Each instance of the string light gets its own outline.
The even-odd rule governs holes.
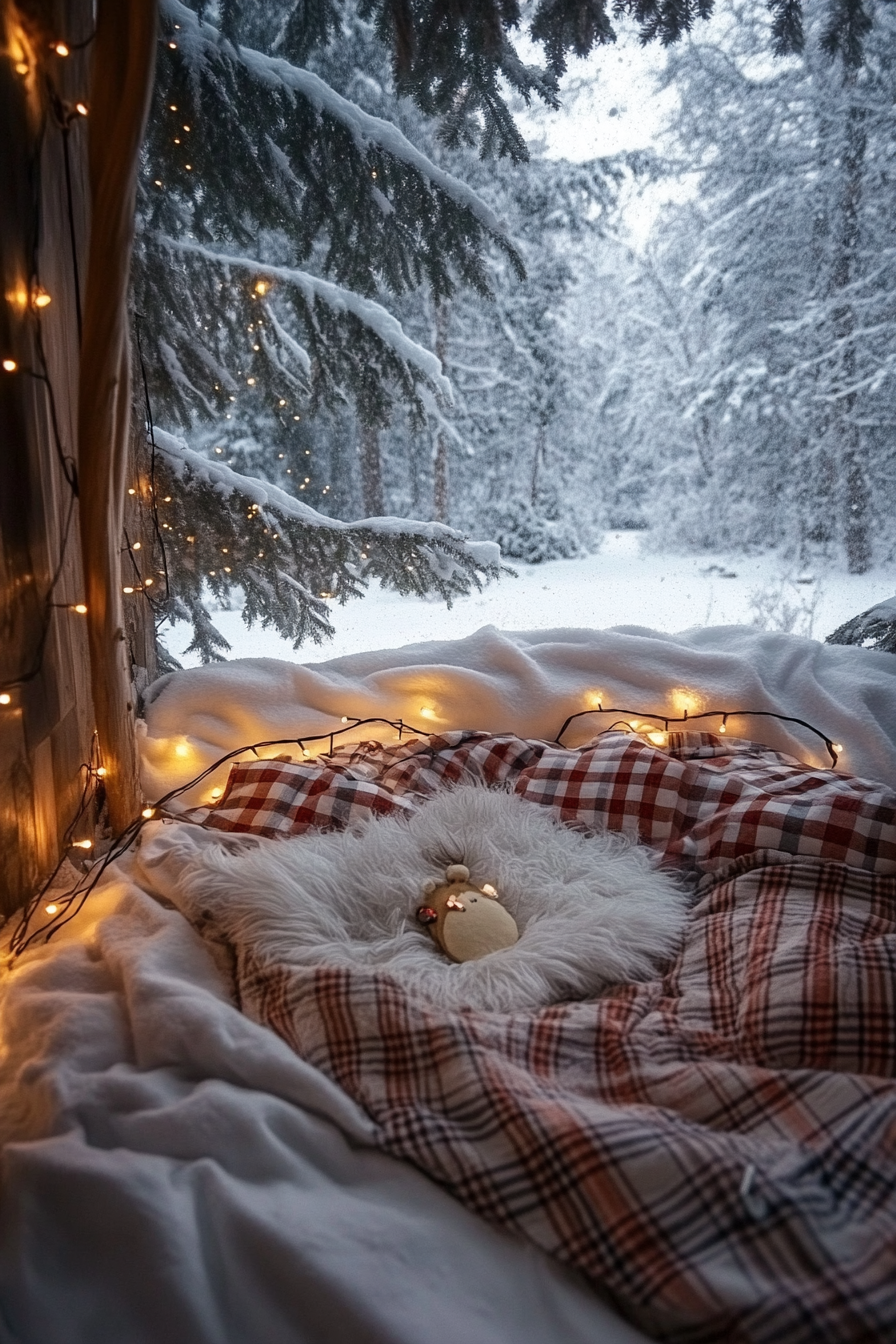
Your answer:
[[[26,76],[29,72],[29,65],[25,61],[20,61],[15,63],[15,70],[19,75]]]
[[[145,820],[151,819],[155,814],[155,809],[152,807],[147,807],[142,810],[141,815]]]
[[[219,787],[215,787],[217,788],[212,789],[211,794],[212,799],[217,799],[221,797],[223,790]]]
[[[42,309],[48,306],[52,301],[51,297],[47,291],[38,285],[32,292],[32,303],[35,308]]]
[[[2,361],[3,370],[7,372],[15,372],[18,366],[16,361],[11,358],[7,358]]]
[[[66,43],[62,41],[58,41],[51,44],[51,48],[59,57],[67,57],[70,53],[70,49]]]
[[[75,612],[79,614],[87,614],[88,608],[86,604],[82,603],[78,603],[73,605],[71,609]]]
[[[126,594],[132,594],[135,590],[133,586],[124,586],[122,591]]]
[[[142,545],[141,541],[135,541],[133,544],[131,549],[135,551],[140,550]]]
[[[93,846],[92,840],[88,839],[78,841],[74,841],[71,847],[87,850],[91,849]]]
[[[75,108],[78,114],[84,117],[88,117],[89,110],[86,104],[82,102],[75,103]]]
[[[45,908],[45,912],[50,915],[55,915],[58,910],[58,906],[54,903],[49,903]]]
[[[727,721],[729,717],[766,717],[785,723],[801,726],[824,742],[832,763],[835,768],[844,746],[828,738],[822,731],[806,721],[799,718],[772,711],[752,710],[708,710],[694,713],[685,707],[680,717],[641,712],[642,718],[661,720],[664,726],[663,739],[668,735],[670,724],[689,724],[701,719],[720,718],[722,726],[719,731],[727,731]],[[652,741],[656,741],[647,730],[650,726],[630,717],[633,711],[616,707],[604,708],[598,700],[597,706],[576,712],[568,716],[555,740],[561,746],[564,733],[575,719],[594,713],[617,714],[623,717],[608,730],[619,726],[645,734]],[[685,692],[674,692],[679,704],[689,696],[693,702],[696,698]]]
[[[264,296],[270,289],[270,282],[265,280],[258,280],[255,285],[255,293],[260,296]]]
[[[107,769],[103,766],[99,766],[95,772],[97,776],[102,779],[106,777],[107,773]]]
[[[0,704],[5,705],[9,705],[11,702],[11,694],[3,692],[5,693],[0,693]]]

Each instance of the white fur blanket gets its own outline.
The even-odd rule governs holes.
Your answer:
[[[658,869],[652,852],[615,833],[589,837],[558,824],[543,809],[510,794],[467,786],[442,794],[410,816],[374,819],[357,832],[306,835],[289,841],[199,834],[193,826],[166,827],[143,853],[157,887],[198,926],[209,924],[240,948],[250,948],[256,962],[311,967],[364,967],[394,975],[404,987],[443,1007],[509,1011],[534,1010],[558,1001],[595,996],[611,983],[642,979],[677,947],[688,903],[680,883]],[[466,863],[475,884],[494,883],[521,932],[516,945],[463,965],[451,963],[414,919],[426,879],[441,880],[447,863]]]

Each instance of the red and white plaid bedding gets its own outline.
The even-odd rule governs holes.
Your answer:
[[[599,1284],[635,1324],[662,1339],[792,1344],[896,1339],[896,798],[885,788],[810,769],[764,750],[700,735],[660,753],[637,739],[612,734],[578,752],[481,734],[450,734],[425,741],[344,753],[321,764],[346,789],[373,787],[383,807],[407,805],[460,774],[508,784],[577,825],[638,826],[644,839],[704,872],[683,945],[673,965],[647,983],[620,985],[594,1001],[561,1004],[534,1014],[441,1013],[380,973],[257,962],[249,933],[236,950],[241,1002],[367,1109],[384,1149],[417,1165],[480,1214],[527,1237]],[[272,814],[304,829],[308,814],[264,811],[260,764],[239,768],[210,826],[270,829]],[[311,769],[302,765],[288,774],[303,808],[315,810]],[[370,793],[356,814],[348,802],[339,822],[370,812]],[[333,825],[334,808],[318,813]]]
[[[233,766],[224,797],[210,813],[199,813],[208,827],[274,836],[299,834],[311,827],[350,826],[374,813],[391,813],[463,779],[512,788],[528,800],[547,806],[566,824],[632,831],[671,860],[686,862],[705,872],[758,849],[841,861],[873,872],[896,873],[896,793],[886,787],[806,765],[753,744],[702,733],[671,733],[668,749],[656,749],[640,737],[613,731],[578,749],[477,732],[453,732],[385,747],[366,742],[313,763],[259,760]]]

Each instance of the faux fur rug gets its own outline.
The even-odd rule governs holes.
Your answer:
[[[466,786],[440,795],[409,816],[372,819],[360,832],[311,834],[286,841],[204,834],[198,844],[194,827],[165,828],[142,855],[157,887],[192,920],[263,959],[307,966],[357,966],[392,974],[404,985],[442,1007],[504,1011],[533,1010],[558,1001],[594,996],[611,983],[645,978],[674,951],[686,916],[687,896],[675,879],[657,870],[651,852],[614,832],[591,838],[556,823],[538,806],[510,794]],[[474,884],[493,883],[521,931],[516,945],[462,965],[450,962],[415,919],[426,879],[442,881],[447,863],[466,863]]]

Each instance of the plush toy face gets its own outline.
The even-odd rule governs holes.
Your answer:
[[[515,920],[501,904],[493,888],[478,888],[470,883],[469,871],[464,865],[454,864],[446,868],[446,884],[427,883],[424,889],[427,900],[417,910],[417,920],[426,927],[436,943],[449,958],[457,963],[475,960],[513,945],[518,940],[519,934]]]

